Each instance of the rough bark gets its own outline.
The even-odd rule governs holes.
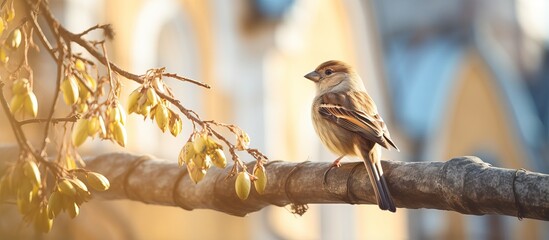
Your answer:
[[[234,189],[234,178],[227,178],[230,168],[223,169],[211,168],[204,179],[199,184],[193,184],[189,178],[185,169],[178,167],[176,161],[167,161],[148,156],[139,156],[121,153],[112,153],[86,159],[88,169],[102,173],[111,180],[111,190],[96,194],[105,199],[129,199],[152,204],[176,206],[189,210],[196,209],[211,209],[238,216],[259,210],[269,205],[283,206],[292,203],[302,204],[327,203],[374,204],[374,195],[365,170],[361,162],[344,163],[341,167],[328,172],[326,184],[323,180],[324,173],[331,163],[310,162],[292,163],[281,161],[273,161],[267,164],[268,184],[265,194],[259,195],[253,188],[248,200],[242,201],[236,195]],[[446,210],[475,215],[494,214],[516,216],[519,212],[526,218],[549,220],[549,175],[521,170],[492,167],[476,157],[458,157],[445,162],[409,162],[383,161],[382,164],[389,186],[397,207],[414,209],[423,208]],[[0,148],[0,154],[8,158],[15,159],[17,155],[13,153],[13,149]],[[249,169],[254,165],[250,162]]]

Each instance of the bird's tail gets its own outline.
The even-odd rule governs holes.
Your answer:
[[[376,198],[379,208],[383,210],[387,210],[391,212],[396,212],[396,208],[389,190],[388,185],[383,175],[383,171],[380,162],[379,156],[376,156],[376,150],[374,146],[371,150],[367,150],[369,149],[364,147],[358,147],[361,149],[359,151],[366,167]]]

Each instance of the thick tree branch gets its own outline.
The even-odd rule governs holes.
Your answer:
[[[234,178],[227,178],[231,167],[222,170],[213,167],[199,184],[193,184],[187,175],[187,170],[178,167],[176,161],[166,161],[147,156],[141,156],[119,153],[112,153],[86,159],[87,169],[102,173],[111,180],[111,190],[97,194],[106,199],[130,199],[152,204],[178,206],[188,210],[197,209],[211,209],[234,215],[243,216],[251,212],[257,211],[269,205],[283,206],[292,203],[304,204],[311,203],[331,203],[374,204],[374,195],[365,170],[361,162],[345,163],[339,168],[330,171],[327,176],[327,182],[323,184],[323,175],[330,163],[307,162],[297,163],[274,161],[267,164],[268,183],[265,195],[259,195],[253,189],[247,201],[238,200],[234,190]],[[423,208],[446,210],[475,215],[494,214],[517,216],[518,211],[516,201],[520,204],[522,215],[526,218],[549,220],[549,175],[545,174],[492,167],[475,157],[460,157],[444,162],[411,162],[383,161],[383,167],[397,207],[414,209]],[[10,157],[5,149],[0,148],[0,154]],[[247,167],[252,167],[253,161]]]

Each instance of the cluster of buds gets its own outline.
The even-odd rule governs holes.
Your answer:
[[[190,139],[183,147],[179,154],[178,161],[180,166],[186,165],[190,177],[193,182],[197,183],[203,179],[206,174],[208,169],[213,165],[219,168],[225,168],[227,163],[222,147],[219,143],[215,142],[215,140],[205,132],[197,134],[193,134]]]
[[[19,212],[25,216],[25,220],[33,222],[36,230],[47,233],[51,230],[53,223],[53,219],[59,215],[62,210],[65,211],[73,218],[78,215],[80,205],[91,199],[91,193],[88,189],[88,187],[98,191],[106,191],[110,186],[108,179],[99,173],[91,172],[86,172],[83,170],[74,171],[74,176],[62,178],[58,181],[56,185],[48,199],[45,194],[45,189],[42,184],[42,175],[36,162],[30,157],[26,157],[15,165],[7,170],[5,174],[0,178],[0,199],[8,199],[14,196]]]
[[[76,105],[77,112],[83,113],[87,111],[88,107],[87,100],[90,99],[97,90],[97,81],[87,72],[87,68],[85,63],[82,60],[78,59],[74,62],[76,73],[71,73],[67,74],[65,78],[60,85],[60,89],[63,95],[63,98],[66,104],[70,106]]]
[[[191,180],[196,184],[204,178],[209,168],[213,165],[219,168],[225,168],[227,164],[226,158],[221,145],[214,140],[207,132],[201,132],[203,133],[193,134],[188,142],[183,147],[180,152],[178,159],[179,166],[183,166],[185,164]],[[264,166],[259,161],[254,168],[253,175],[249,174],[245,169],[238,173],[235,182],[235,190],[238,197],[243,200],[247,199],[250,193],[252,181],[256,190],[259,194],[263,194],[267,184],[267,178]],[[240,140],[245,143],[249,141],[249,137],[244,133],[238,135],[243,137]]]
[[[106,138],[113,140],[121,146],[125,148],[127,141],[127,135],[125,126],[126,122],[126,114],[124,109],[120,103],[116,102],[111,104],[107,112],[109,120],[107,126],[107,133]]]
[[[70,217],[73,218],[79,214],[80,206],[91,199],[91,193],[88,188],[89,187],[97,191],[106,191],[110,186],[108,179],[99,173],[91,172],[77,172],[76,177],[65,178],[59,179],[56,186],[50,196],[45,209],[40,211],[40,214],[44,223],[48,223],[48,232],[53,223],[53,219],[59,215],[63,211],[67,212]]]
[[[72,133],[72,142],[77,147],[83,144],[88,137],[94,138],[98,135],[103,139],[108,139],[113,140],[122,147],[125,147],[127,140],[127,135],[125,126],[126,120],[126,114],[121,104],[116,101],[114,101],[108,108],[106,112],[107,116],[105,119],[100,113],[95,113],[86,118],[80,119],[75,123]],[[104,119],[108,120],[107,125],[104,120]]]
[[[10,110],[13,115],[19,112],[23,112],[24,115],[29,115],[33,117],[37,117],[38,106],[38,102],[35,94],[33,93],[30,81],[25,78],[19,78],[13,82],[12,89],[12,93],[13,95],[10,101]]]
[[[40,171],[36,163],[29,158],[19,161],[19,162],[11,168],[7,170],[6,174],[0,179],[0,199],[6,199],[13,196],[15,197],[16,204],[19,212],[29,219],[34,221],[36,226],[39,226],[43,222],[40,216],[40,212],[44,210],[45,208],[41,201],[40,194],[42,194],[42,180]]]
[[[8,50],[13,50],[17,49],[21,45],[22,39],[22,34],[21,29],[17,28],[11,31],[3,44],[0,45],[0,63],[7,64],[9,60]],[[0,22],[0,38],[4,33],[7,28],[8,29],[10,23],[14,20],[15,16],[15,9],[12,0],[9,4],[5,4],[6,7],[2,9],[1,13]]]
[[[182,121],[179,115],[169,108],[169,103],[157,95],[156,90],[164,94],[165,90],[164,85],[159,78],[155,78],[151,84],[145,85],[134,90],[130,95],[128,101],[128,113],[136,113],[143,116],[145,119],[148,118],[155,120],[158,126],[163,133],[168,129],[173,136],[177,136],[182,130]]]

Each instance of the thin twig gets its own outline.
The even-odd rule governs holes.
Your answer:
[[[211,86],[205,83],[201,82],[188,78],[180,76],[174,73],[163,73],[162,75],[166,77],[168,77],[183,81],[186,81],[197,85],[205,88],[210,89],[211,87]]]
[[[55,52],[52,47],[44,33],[37,21],[37,18],[32,12],[29,14],[32,20],[31,22],[36,30],[40,41],[46,49],[47,51],[53,59],[57,61],[57,56],[56,58]],[[29,5],[30,7],[30,2]]]
[[[55,110],[59,96],[60,90],[60,86],[64,76],[63,71],[64,65],[65,53],[62,40],[56,27],[58,25],[50,23],[50,28],[56,37],[56,40],[58,48],[59,55],[56,61],[57,65],[57,77],[55,83],[55,88],[54,95],[51,106],[49,111],[45,128],[44,133],[43,141],[41,149],[41,155],[46,156],[46,151],[47,145],[49,141],[49,134],[51,123]]]
[[[81,33],[77,34],[76,35],[80,37],[82,37],[92,31],[98,29],[104,29],[109,26],[109,24],[101,25],[97,24],[97,25],[91,27]]]
[[[101,44],[103,52],[103,56],[105,57],[107,65],[108,79],[110,84],[111,90],[111,94],[112,92],[115,97],[117,95],[119,88],[117,87],[115,88],[114,84],[115,84],[112,77],[112,71],[111,67],[110,62],[108,59],[108,56],[106,47],[104,43],[102,44]]]
[[[76,114],[68,117],[62,118],[52,118],[50,122],[53,124],[56,124],[60,122],[76,122],[79,118],[80,120],[80,115]],[[48,121],[48,119],[27,119],[29,120],[19,121],[18,124],[21,125],[38,123],[47,123]]]

